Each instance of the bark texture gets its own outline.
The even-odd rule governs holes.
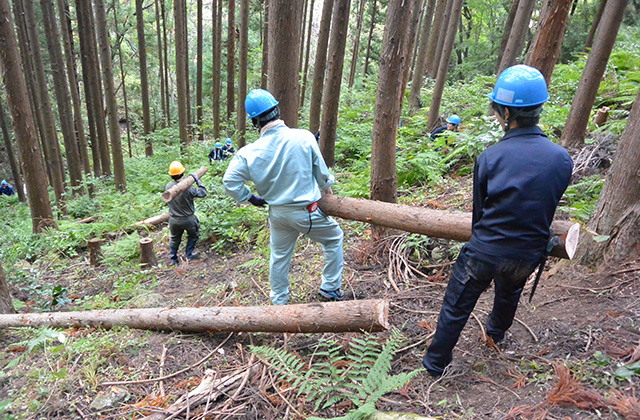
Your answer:
[[[186,41],[184,34],[186,31],[186,22],[184,18],[185,12],[185,0],[174,0],[175,38],[176,84],[178,103],[177,102],[179,121],[179,129],[181,146],[185,146],[189,143],[188,126],[188,116],[187,109],[188,105],[187,92],[187,70]]]
[[[0,98],[0,130],[1,130],[13,178],[13,185],[18,196],[19,202],[26,202],[26,199],[18,163],[15,156],[7,124],[6,114],[4,110],[4,106]]]
[[[40,326],[63,327],[82,325],[109,328],[119,325],[124,325],[132,328],[158,330],[171,330],[189,332],[278,332],[303,333],[383,331],[389,328],[388,315],[389,302],[385,300],[358,300],[354,301],[284,305],[243,307],[158,308],[140,309],[105,310],[7,315],[0,315],[0,329],[13,327],[28,326],[36,328]]]
[[[154,266],[157,264],[157,259],[153,247],[153,239],[148,237],[140,239],[139,243],[141,255],[141,263],[142,267],[146,268]]]
[[[439,62],[436,59],[436,52],[438,44],[442,42],[440,35],[441,29],[443,25],[443,17],[445,14],[448,0],[438,0],[434,14],[433,24],[430,31],[429,41],[426,53],[427,61],[425,68],[425,76],[434,79],[436,75]]]
[[[420,92],[428,59],[427,54],[427,49],[429,45],[430,35],[432,24],[433,13],[436,0],[428,0],[428,2],[422,22],[421,32],[415,65],[409,98],[409,108],[416,111],[421,105],[420,96]]]
[[[138,46],[138,52],[140,76],[140,83],[143,118],[143,133],[145,137],[145,156],[153,156],[153,149],[152,144],[146,136],[151,132],[151,123],[149,97],[149,91],[147,71],[146,45],[144,23],[143,0],[135,0],[136,12],[136,22]],[[178,41],[179,36],[176,36],[176,45]],[[182,0],[176,0],[176,3],[180,3]],[[178,33],[178,28],[176,23],[176,33]],[[178,62],[176,67],[181,68]]]
[[[247,94],[248,49],[249,27],[249,0],[240,0],[240,33],[238,53],[239,68],[238,77],[238,92],[237,115],[237,140],[238,148],[244,147],[246,143],[246,128],[247,116],[245,108],[245,101]]]
[[[0,314],[12,314],[16,312],[13,306],[12,299],[10,294],[8,285],[6,281],[5,275],[1,263],[0,266]]]
[[[227,120],[231,120],[232,114],[234,112],[235,100],[235,0],[228,0],[227,27],[227,57],[226,55],[227,63]]]
[[[324,88],[324,82],[327,58],[327,49],[331,24],[331,17],[333,9],[333,4],[334,0],[324,0],[320,23],[313,76],[312,89],[310,103],[310,107],[309,128],[311,132],[316,133],[320,127],[320,121],[322,101],[322,95]]]

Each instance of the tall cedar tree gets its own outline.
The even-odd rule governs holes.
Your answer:
[[[126,191],[126,182],[121,140],[121,135],[116,97],[116,90],[114,85],[112,65],[112,57],[108,31],[107,26],[107,18],[104,0],[94,0],[98,37],[100,48],[100,52],[101,66],[103,74],[103,81],[109,124],[109,129],[114,171],[114,181],[116,188],[120,191]]]
[[[237,116],[237,143],[239,148],[245,147],[246,127],[246,114],[244,102],[247,95],[247,71],[248,49],[248,43],[249,7],[249,0],[240,0],[240,32],[238,54],[239,65],[238,80],[238,93]]]
[[[406,30],[411,24],[414,13],[418,13],[419,7],[417,2],[413,1],[391,0],[388,5],[380,60],[379,75],[373,126],[371,160],[371,184],[370,189],[371,199],[388,202],[396,202],[397,198],[396,151],[396,141],[397,129],[400,117],[405,86],[397,82],[404,79],[405,67],[410,65],[411,61],[409,56],[412,51],[408,46],[412,43],[411,34]],[[379,236],[385,231],[381,229],[375,233]]]
[[[310,8],[307,33],[310,35],[307,37],[306,48],[304,65],[302,77],[302,81],[300,99],[300,105],[301,109],[304,105],[306,88],[307,85],[310,56],[311,35],[312,31],[313,20],[313,16],[315,0],[311,0],[310,4]]]
[[[145,156],[153,156],[153,146],[149,135],[151,131],[150,102],[149,104],[149,90],[147,70],[146,42],[145,37],[144,21],[143,0],[135,0],[137,29],[138,49],[141,97],[143,116],[143,134],[145,137]]]
[[[168,121],[171,121],[172,117],[170,105],[169,81],[168,48],[167,36],[166,21],[166,14],[165,1],[161,0],[160,6],[162,22],[163,55],[164,67],[163,65],[164,75],[164,82],[165,100],[166,102],[165,107],[167,111],[167,117]]]
[[[377,2],[378,1],[374,0],[371,6],[371,18],[368,38],[366,54],[365,55],[365,62],[363,72],[363,83],[366,78],[368,74],[368,68],[370,59],[371,45],[373,37],[373,33],[375,26],[375,20],[377,7]]]
[[[443,41],[440,37],[441,30],[444,25],[444,17],[449,0],[438,0],[434,14],[433,24],[431,28],[428,45],[426,53],[427,59],[428,60],[425,67],[425,76],[434,79],[437,74],[437,70],[439,63],[436,59],[436,52],[438,47]]]
[[[166,104],[165,96],[168,92],[165,92],[165,83],[164,79],[165,75],[164,71],[163,50],[162,34],[160,21],[161,19],[160,8],[158,0],[154,0],[154,4],[156,20],[156,30],[158,49],[159,77],[162,117],[162,126],[165,127],[168,125],[168,111]],[[123,80],[123,86],[124,84],[124,78]]]
[[[221,103],[220,99],[221,91],[221,49],[222,45],[221,36],[221,28],[222,0],[213,0],[212,11],[212,21],[213,27],[212,31],[213,38],[212,45],[213,49],[212,54],[212,97],[213,133],[214,139],[220,138],[220,115]]]
[[[331,35],[329,44],[328,59],[328,68],[323,92],[322,115],[319,143],[320,149],[327,165],[332,168],[335,164],[335,139],[337,131],[338,115],[342,77],[348,27],[350,4],[350,0],[335,0],[331,26]]]
[[[0,263],[0,314],[11,314],[15,313],[8,284],[6,280],[2,265]]]
[[[505,69],[517,63],[518,60],[523,50],[527,32],[529,28],[529,24],[531,20],[532,13],[536,2],[535,0],[520,0],[518,6],[509,37],[504,50],[498,71],[498,75]]]
[[[235,25],[235,0],[229,0],[228,6],[227,35],[227,57],[226,55],[227,63],[227,120],[231,121],[232,115],[234,111],[235,103],[235,32],[236,34]]]
[[[524,63],[540,70],[549,86],[555,65],[557,63],[560,53],[567,26],[572,0],[547,0],[544,7],[538,22],[538,28],[535,33],[531,48],[530,48]]]
[[[179,120],[179,129],[181,146],[185,146],[189,143],[188,130],[188,116],[187,109],[188,105],[187,96],[187,85],[186,48],[185,39],[183,35],[186,29],[186,24],[184,17],[185,0],[174,0],[174,7],[175,35],[175,52],[177,96],[178,100],[177,104]]]
[[[4,106],[0,98],[0,130],[1,130],[13,178],[13,183],[20,202],[26,202],[26,200],[18,162],[15,156],[7,124],[6,114],[4,110]]]
[[[588,58],[580,81],[578,85],[561,139],[561,144],[566,147],[576,147],[584,144],[585,133],[593,105],[603,76],[629,0],[609,0],[603,13],[602,19],[591,51]]]
[[[357,14],[356,27],[356,33],[354,37],[354,42],[352,51],[350,68],[348,88],[352,88],[354,83],[357,66],[359,51],[360,40],[362,28],[364,10],[364,6],[365,0],[360,0],[360,2]]]
[[[89,157],[86,135],[85,135],[81,101],[77,78],[75,55],[69,10],[68,3],[64,0],[57,0],[59,20],[61,27],[62,36],[65,54],[66,73],[68,80],[72,103],[74,116],[74,125],[76,136],[76,144],[81,160],[84,173],[87,177],[91,175],[91,167]],[[89,192],[91,193],[93,187],[89,186]]]
[[[269,59],[268,52],[269,36],[268,38],[269,30],[268,31],[269,23],[269,0],[263,0],[264,8],[264,22],[261,28],[262,38],[262,49],[261,72],[261,81],[260,85],[261,89],[268,90],[268,63]]]
[[[434,85],[428,117],[428,126],[431,131],[435,128],[439,118],[439,113],[444,87],[446,81],[449,65],[457,31],[459,26],[459,21],[463,4],[463,0],[452,0],[451,16],[449,20],[450,24],[445,38],[437,74],[436,81]]]
[[[22,1],[25,23],[27,30],[29,51],[32,58],[33,68],[35,72],[36,92],[38,102],[34,105],[41,110],[43,126],[43,143],[48,151],[47,158],[51,167],[52,181],[58,207],[66,215],[65,194],[65,186],[64,184],[65,174],[59,146],[55,122],[53,116],[40,44],[40,34],[39,32],[32,1]]]
[[[320,127],[320,117],[327,59],[327,49],[329,37],[334,0],[324,0],[321,17],[317,44],[311,95],[310,106],[309,129],[315,134]]]
[[[41,7],[50,62],[50,66],[53,77],[59,119],[64,142],[70,181],[74,193],[79,193],[82,188],[80,184],[82,181],[82,165],[76,141],[71,103],[64,66],[64,61],[60,44],[61,39],[57,27],[53,0],[40,0]]]
[[[498,51],[498,56],[496,61],[495,70],[496,73],[500,73],[499,72],[500,67],[507,43],[508,43],[511,32],[516,14],[518,10],[518,7],[520,0],[512,0],[510,8],[505,23],[504,29],[502,35],[501,42]]]
[[[305,46],[306,32],[306,23],[307,9],[309,5],[309,0],[303,0],[302,18],[300,24],[300,43],[298,65],[298,73],[301,74],[302,70]]]
[[[202,128],[203,116],[203,56],[203,4],[202,0],[197,0],[197,23],[196,46],[197,50],[196,75],[196,123],[198,131],[198,138],[201,142],[204,138],[203,127]]]
[[[91,2],[83,0],[76,0],[77,18],[81,52],[81,59],[88,111],[91,117],[89,120],[90,126],[93,125],[92,148],[93,153],[99,152],[99,162],[100,173],[95,173],[96,161],[94,158],[94,172],[97,176],[104,175],[112,175],[107,136],[106,119],[104,112],[99,60],[97,51],[94,20]],[[98,147],[93,147],[96,142]]]
[[[116,34],[116,43],[118,52],[121,83],[123,91],[123,98],[125,114],[125,121],[127,132],[128,153],[130,159],[132,156],[132,152],[131,133],[127,93],[126,86],[126,80],[124,70],[123,58],[121,44],[125,34],[120,34],[119,29],[116,3],[114,3],[113,12],[114,22]],[[162,59],[160,66],[162,75]],[[162,110],[166,109],[163,102]],[[160,90],[164,91],[164,86],[162,86]],[[161,79],[163,78],[161,74]]]
[[[640,253],[640,184],[637,177],[640,172],[640,91],[636,98],[620,141],[610,170],[599,198],[597,207],[588,225],[590,230],[610,237],[607,241],[600,243],[595,242],[589,235],[580,251],[583,263],[598,263],[604,256],[604,262],[618,262],[636,259]],[[601,253],[604,246],[604,255]],[[599,32],[606,27],[603,26]]]
[[[437,79],[439,68],[443,53],[444,45],[450,29],[450,23],[452,26],[451,17],[455,0],[448,0],[446,5],[445,12],[442,18],[442,24],[438,36],[438,40],[434,54],[432,58],[433,65],[429,68],[430,72],[428,76],[432,79]],[[456,28],[457,26],[457,22],[455,22]]]
[[[278,101],[282,119],[289,127],[296,128],[298,124],[299,94],[299,82],[298,63],[300,43],[293,40],[299,40],[303,5],[303,0],[270,0],[269,43],[269,68],[268,72],[269,90]]]
[[[594,18],[589,32],[587,38],[585,42],[584,50],[585,52],[591,49],[595,35],[604,11],[604,9],[606,6],[607,0],[600,0],[598,8],[596,14]]]
[[[401,82],[404,90],[408,84],[410,78],[412,66],[414,61],[414,55],[416,51],[417,36],[419,31],[419,27],[421,18],[421,5],[424,0],[414,0],[414,11],[412,20],[410,22],[410,26],[407,28],[409,40],[406,44],[406,48],[408,48],[406,55],[409,61],[404,67],[405,71]]]
[[[17,143],[26,183],[28,187],[28,200],[32,219],[33,233],[39,233],[46,227],[56,228],[50,203],[45,172],[35,128],[35,123],[29,102],[26,84],[21,66],[20,56],[14,30],[14,24],[11,15],[11,7],[8,0],[0,0],[0,26],[0,66],[7,96],[7,101],[12,119],[16,138],[20,139]]]
[[[409,108],[414,111],[421,107],[420,94],[421,90],[428,58],[427,55],[427,49],[429,44],[432,21],[436,0],[428,0],[427,6],[422,21],[421,34],[416,58],[408,104]]]

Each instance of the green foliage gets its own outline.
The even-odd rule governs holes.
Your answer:
[[[572,218],[578,219],[583,222],[587,222],[593,213],[597,204],[597,200],[604,184],[605,178],[601,175],[594,175],[582,179],[578,182],[568,187],[564,195],[564,200],[558,208],[570,214]]]
[[[23,346],[27,349],[18,356],[12,360],[4,367],[3,371],[8,371],[24,361],[28,357],[30,353],[37,349],[43,348],[46,349],[49,344],[55,341],[64,344],[66,340],[64,333],[48,327],[43,327],[33,331],[37,334],[34,337],[12,344],[16,347],[21,347]]]
[[[313,364],[307,363],[299,356],[281,349],[275,349],[267,346],[251,347],[252,352],[269,361],[270,367],[276,375],[290,383],[291,387],[298,390],[298,395],[305,395],[306,401],[315,401],[314,410],[324,409],[346,399],[350,400],[357,408],[350,411],[346,416],[338,419],[351,420],[362,419],[375,411],[375,403],[384,395],[403,386],[423,370],[421,369],[390,376],[392,356],[398,351],[403,340],[400,332],[395,328],[381,349],[373,336],[367,335],[363,338],[353,338],[344,354],[341,347],[334,339],[321,340],[313,351]]]

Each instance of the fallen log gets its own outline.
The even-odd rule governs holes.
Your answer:
[[[148,218],[133,224],[132,226],[136,228],[143,227],[154,227],[160,224],[165,223],[169,220],[169,213],[167,212],[162,214]]]
[[[16,314],[0,315],[0,329],[14,327],[36,327],[45,326],[65,328],[73,326],[93,326],[105,328],[121,325],[139,329],[162,330],[175,330],[187,332],[272,332],[307,333],[376,331],[383,331],[389,328],[388,315],[389,304],[387,300],[358,300],[341,302],[322,302],[288,305],[239,307],[161,308],[130,309]]]
[[[162,200],[167,203],[173,200],[176,196],[185,191],[192,186],[195,182],[194,178],[190,176],[186,175],[183,180],[178,183],[169,189],[162,193]],[[195,172],[195,175],[200,179],[207,171],[208,169],[205,165]]]
[[[343,197],[331,194],[325,194],[318,203],[320,208],[327,215],[364,222],[428,236],[459,241],[468,241],[471,236],[471,228],[472,214],[463,212],[457,213],[372,200]],[[573,223],[569,221],[554,221],[551,226],[553,234],[561,237],[565,236]],[[554,248],[551,255],[563,258],[569,258],[564,248],[564,243],[562,239],[559,245]]]

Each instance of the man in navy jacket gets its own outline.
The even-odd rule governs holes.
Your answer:
[[[495,284],[494,307],[487,320],[487,334],[496,342],[503,340],[507,329],[511,326],[525,282],[545,255],[550,233],[550,226],[557,206],[570,181],[573,164],[566,150],[550,141],[537,125],[543,104],[549,97],[544,77],[537,69],[523,65],[516,65],[505,70],[498,78],[493,92],[489,96],[498,119],[506,133],[500,142],[481,153],[474,166],[472,237],[462,249],[456,261],[448,284],[434,337],[423,360],[423,365],[432,376],[440,376],[452,360],[452,351],[480,295],[494,280]]]

